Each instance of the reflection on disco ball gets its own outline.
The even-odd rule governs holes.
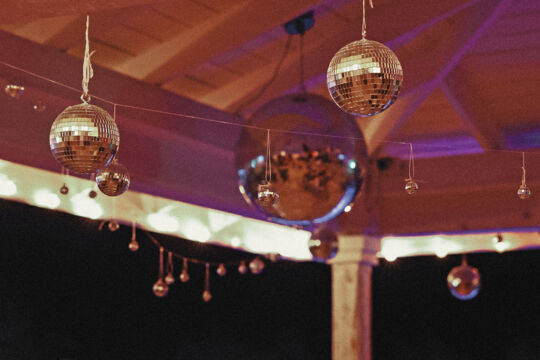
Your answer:
[[[453,296],[460,300],[468,300],[472,299],[478,295],[480,288],[480,275],[477,269],[465,263],[461,265],[453,268],[447,276],[447,286]]]
[[[337,109],[332,102],[318,95],[302,94],[302,101],[298,101],[298,95],[288,95],[271,101],[253,114],[249,121],[253,125],[265,128],[285,130],[270,132],[271,144],[271,177],[272,191],[279,194],[279,200],[272,206],[264,206],[258,201],[259,185],[266,180],[266,131],[244,127],[237,147],[236,160],[239,178],[239,188],[246,201],[268,216],[275,222],[290,225],[307,225],[325,222],[339,215],[354,199],[361,187],[365,170],[366,150],[362,135],[353,118]],[[314,136],[308,133],[319,133],[339,136],[335,137]],[[292,130],[303,134],[287,133]]]
[[[327,85],[331,96],[335,102],[343,111],[356,116],[371,116],[384,110],[394,103],[400,91],[403,79],[403,71],[400,63],[394,52],[384,45],[372,40],[362,39],[351,43],[343,47],[336,53],[331,61],[327,71]]]
[[[68,107],[61,113],[57,117],[53,123],[50,132],[50,147],[54,157],[61,165],[74,172],[88,174],[105,167],[113,158],[118,150],[120,138],[117,126],[114,120],[105,110],[93,105],[83,103],[78,105]]]
[[[315,261],[324,262],[335,257],[338,251],[338,240],[337,236],[335,232],[327,228],[323,227],[315,230],[312,234],[308,242],[308,246],[311,253]]]
[[[96,175],[96,182],[100,191],[106,195],[111,196],[117,196],[122,194],[128,189],[130,182],[130,176],[128,171],[126,167],[119,163],[114,159],[108,166],[103,169],[99,170]]]
[[[21,97],[24,92],[25,88],[22,86],[10,84],[5,87],[5,93],[12,98],[17,99],[18,99]]]

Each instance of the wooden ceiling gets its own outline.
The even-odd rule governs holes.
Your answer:
[[[40,44],[53,47],[80,58],[84,50],[83,33],[86,12],[91,12],[91,48],[96,50],[93,63],[219,109],[233,113],[245,104],[242,114],[247,115],[272,98],[298,90],[300,81],[299,68],[299,36],[293,37],[288,55],[275,80],[257,101],[248,101],[271,77],[288,39],[282,24],[307,11],[314,10],[316,24],[305,36],[305,53],[306,83],[309,91],[327,96],[326,68],[333,55],[340,47],[360,37],[361,0],[267,0],[130,0],[72,2],[65,0],[47,0],[39,3],[23,0],[5,7],[0,17],[1,29]],[[401,96],[395,105],[381,115],[357,120],[366,135],[371,154],[395,155],[398,149],[384,140],[409,141],[426,145],[422,151],[425,156],[437,156],[442,153],[435,146],[446,146],[448,155],[494,149],[539,147],[540,142],[529,136],[525,145],[518,139],[522,132],[537,129],[540,116],[540,102],[536,101],[540,80],[540,3],[535,0],[451,0],[439,1],[417,0],[405,1],[375,0],[375,9],[368,9],[368,38],[385,43],[396,52],[404,68],[405,80]]]

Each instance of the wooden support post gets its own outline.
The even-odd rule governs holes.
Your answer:
[[[332,269],[332,360],[371,360],[371,321],[372,299],[371,285],[372,267],[378,264],[376,254],[380,248],[380,238],[364,235],[339,235],[339,254],[331,261]]]

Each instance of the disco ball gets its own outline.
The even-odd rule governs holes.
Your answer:
[[[453,296],[460,300],[470,300],[478,295],[480,288],[480,277],[479,270],[464,263],[461,265],[453,268],[447,276],[447,286]]]
[[[114,159],[108,166],[103,169],[99,170],[96,175],[96,182],[100,191],[106,195],[111,196],[117,196],[122,194],[128,189],[130,182],[130,176],[128,171],[126,167],[119,163]]]
[[[57,116],[52,125],[49,138],[51,151],[56,160],[63,166],[74,172],[86,174],[95,172],[107,166],[118,151],[120,138],[117,126],[114,120],[105,110],[93,105],[82,103],[67,108]]]
[[[271,169],[271,191],[280,197],[271,207],[258,200],[260,184],[264,184],[266,179],[266,156],[267,132],[256,128],[244,128],[237,145],[236,162],[239,178],[239,189],[245,200],[273,221],[288,225],[307,225],[325,222],[339,215],[353,201],[360,190],[363,182],[367,158],[365,144],[363,137],[353,117],[342,112],[330,101],[319,95],[307,94],[295,94],[274,99],[255,112],[249,119],[250,124],[259,127],[280,130],[270,131]],[[310,134],[336,135],[336,137],[319,136]]]
[[[356,116],[371,116],[384,110],[394,103],[399,94],[403,79],[403,71],[400,63],[394,52],[384,45],[372,40],[362,39],[351,43],[340,49],[333,57],[327,71],[327,84],[330,94],[334,101],[343,111]]]
[[[338,240],[337,236],[335,232],[327,228],[323,227],[316,230],[312,233],[311,237],[308,242],[308,246],[311,253],[315,261],[324,262],[329,259],[332,259],[337,254],[338,248]]]

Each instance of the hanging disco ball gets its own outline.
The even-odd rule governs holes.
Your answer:
[[[351,43],[340,49],[333,57],[327,71],[327,86],[333,100],[343,111],[356,116],[371,116],[383,111],[395,102],[399,94],[403,79],[403,71],[400,63],[394,52],[384,45],[372,40],[362,39]]]
[[[106,167],[98,171],[95,179],[97,184],[100,191],[106,195],[111,196],[117,196],[122,194],[128,189],[130,182],[130,178],[129,173],[126,167],[119,163],[115,159]]]
[[[118,151],[120,138],[117,126],[113,118],[104,110],[99,107],[86,103],[82,103],[67,108],[59,114],[53,123],[50,132],[50,147],[53,155],[60,164],[72,171],[85,174],[92,173],[107,166]]]
[[[328,228],[324,227],[317,229],[312,233],[311,237],[308,242],[308,246],[314,260],[320,262],[324,262],[335,257],[338,251],[338,239],[336,233]]]
[[[478,269],[470,266],[465,262],[461,265],[453,268],[447,276],[447,286],[453,296],[460,300],[468,300],[472,299],[478,295],[480,288],[480,275]]]
[[[279,195],[279,200],[271,206],[266,206],[258,200],[260,184],[264,184],[266,179],[266,170],[267,131],[248,127],[243,129],[237,146],[236,157],[236,165],[239,177],[239,189],[245,200],[273,221],[288,225],[306,225],[325,222],[339,215],[354,200],[362,185],[367,159],[365,144],[362,134],[353,118],[337,109],[333,103],[321,96],[312,94],[293,94],[274,99],[255,112],[249,119],[249,124],[259,127],[280,130],[270,131],[271,173],[270,183],[272,192]],[[319,136],[310,134],[328,134],[336,137]]]

